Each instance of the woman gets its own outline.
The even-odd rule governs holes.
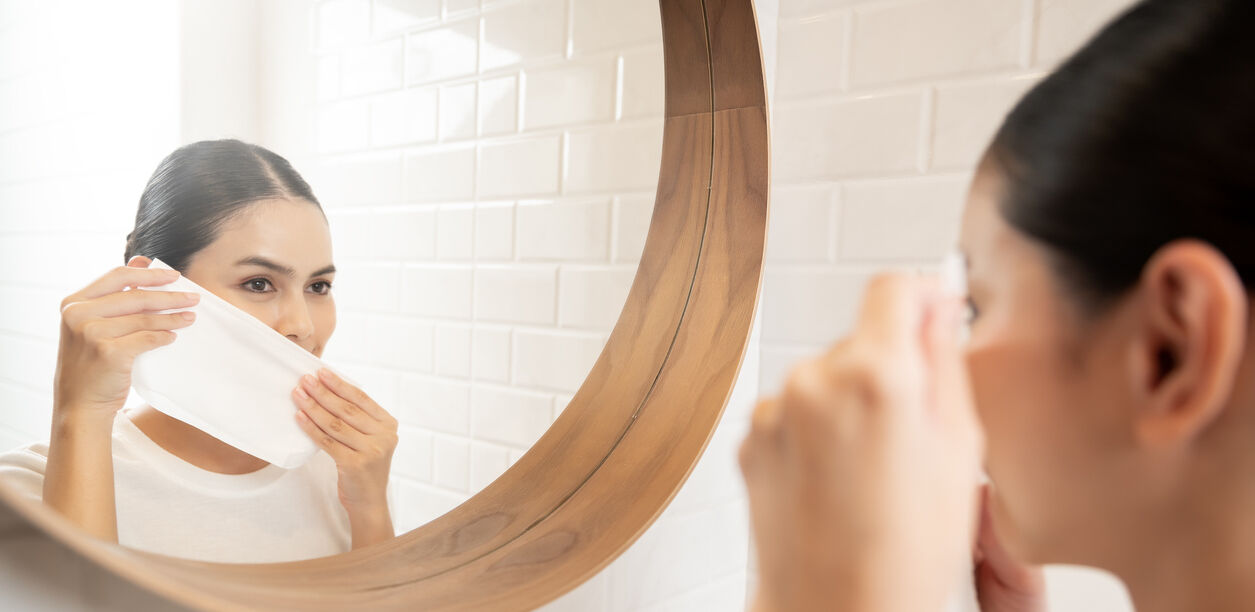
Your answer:
[[[886,276],[871,284],[856,331],[826,355],[797,369],[779,398],[761,402],[742,452],[761,561],[760,610],[941,611],[970,552],[971,534],[977,528],[976,583],[983,610],[1044,610],[1039,563],[1070,563],[1102,567],[1123,579],[1139,611],[1255,609],[1255,311],[1255,39],[1255,4],[1247,0],[1146,0],[1115,21],[1026,96],[1008,116],[979,167],[964,214],[961,243],[970,265],[970,340],[960,348],[955,330],[960,305],[933,282]],[[976,491],[981,458],[992,483],[982,505]]]
[[[304,379],[293,389],[294,418],[323,451],[300,468],[284,471],[147,406],[122,411],[130,386],[131,367],[137,355],[177,340],[177,330],[196,323],[191,313],[162,313],[196,304],[196,294],[127,290],[167,284],[180,274],[254,316],[314,355],[321,354],[335,327],[336,315],[331,289],[335,274],[328,223],[312,190],[285,159],[263,148],[230,139],[186,145],[163,160],[145,188],[125,255],[128,266],[115,269],[64,300],[50,443],[13,452],[0,461],[0,471],[93,535],[147,551],[208,561],[271,562],[329,555],[383,541],[394,535],[386,494],[391,458],[397,442],[397,421],[360,390],[326,370]],[[154,257],[177,271],[146,269]]]

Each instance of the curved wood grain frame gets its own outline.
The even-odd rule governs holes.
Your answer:
[[[765,237],[768,182],[768,126],[763,70],[752,0],[660,0],[666,65],[666,112],[661,170],[654,213],[640,267],[619,320],[592,371],[568,407],[530,451],[489,487],[441,518],[382,545],[328,558],[270,565],[229,565],[195,562],[142,553],[89,539],[56,515],[0,486],[0,502],[74,551],[130,581],[181,604],[208,609],[529,609],[550,601],[588,579],[626,549],[656,519],[690,473],[718,422],[746,349],[759,288]]]

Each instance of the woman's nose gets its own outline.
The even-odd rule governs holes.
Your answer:
[[[309,338],[314,333],[314,325],[307,305],[303,295],[287,296],[281,303],[279,316],[275,330],[292,340],[299,342]]]

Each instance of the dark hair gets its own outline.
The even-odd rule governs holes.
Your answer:
[[[263,199],[278,198],[303,199],[322,209],[309,186],[286,159],[262,147],[235,140],[200,141],[178,148],[159,163],[141,197],[133,232],[128,235],[124,261],[138,255],[160,259],[177,270],[184,270],[191,257],[215,239],[222,225],[251,204]]]
[[[1225,254],[1248,288],[1255,286],[1255,34],[1255,0],[1145,0],[1115,20],[1017,104],[996,135],[987,157],[1006,181],[1000,211],[1010,225],[1047,247],[1064,283],[1094,309],[1103,307],[1135,286],[1147,261],[1162,247],[1178,239],[1193,238],[1207,242]]]

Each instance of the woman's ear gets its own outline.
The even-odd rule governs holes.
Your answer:
[[[132,256],[126,266],[145,268],[149,267],[152,262],[152,259],[144,256]]]
[[[1140,400],[1135,425],[1136,437],[1143,445],[1165,447],[1189,443],[1221,415],[1229,400],[1243,354],[1248,316],[1248,300],[1242,283],[1229,260],[1211,245],[1195,240],[1179,240],[1162,247],[1146,265],[1139,283],[1144,313],[1134,348]]]

